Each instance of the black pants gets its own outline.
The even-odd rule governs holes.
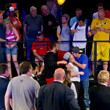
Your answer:
[[[79,97],[80,86],[80,82],[76,81],[71,81],[74,83],[76,90],[78,99],[77,97],[78,100]]]

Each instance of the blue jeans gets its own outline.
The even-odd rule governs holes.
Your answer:
[[[84,94],[83,97],[84,108],[89,108],[89,91],[88,93],[89,85],[89,79],[85,80],[82,80],[81,83],[81,87],[83,91]]]
[[[31,55],[31,51],[32,43],[38,38],[33,38],[26,36],[25,37],[25,41],[29,43],[25,43],[25,45],[27,52],[27,60],[30,60]]]

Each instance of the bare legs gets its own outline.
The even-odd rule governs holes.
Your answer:
[[[11,64],[11,54],[7,54],[6,56],[7,60],[7,64],[9,73],[12,78]],[[18,75],[20,75],[19,68],[19,66],[17,62],[17,55],[12,55],[12,57],[16,70]]]
[[[11,54],[6,54],[7,61],[8,71],[10,75],[10,77],[12,77],[11,64]]]
[[[108,62],[103,62],[103,70],[107,70],[108,68]],[[92,71],[94,77],[94,61],[92,64]],[[97,63],[97,65],[98,65],[98,64]]]
[[[108,69],[108,62],[103,62],[103,69],[106,70]]]
[[[12,57],[16,70],[18,75],[20,75],[18,62],[17,61],[17,55],[12,55]]]
[[[44,69],[44,62],[40,62],[40,64],[38,59],[35,59],[35,63],[37,64],[37,67],[35,68],[37,72],[38,73],[42,73]]]

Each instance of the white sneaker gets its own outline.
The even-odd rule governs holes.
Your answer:
[[[85,110],[90,110],[90,108],[86,108]]]
[[[36,75],[41,75],[41,72],[40,72]]]

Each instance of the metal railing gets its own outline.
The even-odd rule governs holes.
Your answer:
[[[95,73],[94,76],[96,78],[96,73],[97,73],[97,63],[98,61],[97,61],[97,43],[99,43],[99,42],[109,42],[110,43],[110,41],[70,41],[70,42],[69,41],[62,41],[61,43],[63,43],[63,42],[69,42],[71,44],[74,43],[74,42],[77,43],[78,42],[78,43],[81,42],[82,44],[83,42],[87,42],[87,43],[94,43],[94,72]],[[17,42],[17,45],[18,43],[21,43],[21,44],[32,44],[33,42],[27,42],[27,41],[14,41],[14,42]],[[48,43],[50,43],[51,41],[35,41],[35,42],[47,42],[47,48],[48,48]],[[1,50],[2,47],[1,46],[2,43],[7,43],[7,42],[0,41],[0,50]],[[109,62],[110,62],[110,49],[109,49]],[[0,59],[2,54],[1,54],[1,51],[0,51]],[[30,60],[30,62],[34,62],[34,61]],[[22,61],[18,61],[18,62],[22,62],[23,60]],[[24,46],[23,46],[23,49],[24,49]],[[89,61],[89,62],[92,62],[92,61]],[[6,62],[6,61],[3,61]],[[18,57],[20,57],[18,56]],[[55,41],[56,42],[56,41]],[[110,44],[109,44],[110,45]],[[110,47],[110,46],[109,47]],[[71,47],[70,47],[71,48]],[[23,56],[24,57],[24,56]],[[108,67],[109,67],[109,66]]]

